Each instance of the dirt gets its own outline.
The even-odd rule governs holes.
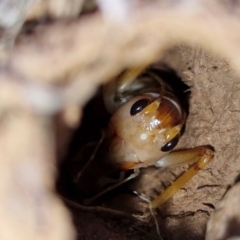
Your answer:
[[[116,211],[109,209],[98,207],[84,207],[71,202],[67,201],[67,205],[72,212],[73,216],[74,223],[77,229],[78,239],[88,239],[90,240],[95,239],[99,239],[103,240],[108,239],[108,240],[113,239],[125,240],[130,239],[139,240],[143,240],[147,238],[147,234],[151,235],[151,228],[145,223],[140,222],[135,219],[129,214]]]
[[[238,121],[239,113],[237,106],[239,97],[238,96],[238,78],[234,72],[229,66],[226,60],[217,57],[212,54],[201,49],[181,45],[173,48],[167,51],[160,61],[174,69],[182,79],[190,88],[191,94],[189,102],[190,106],[185,130],[181,139],[178,148],[191,148],[196,146],[209,145],[213,147],[215,151],[214,159],[188,183],[169,200],[158,209],[157,214],[158,222],[163,239],[204,239],[207,221],[226,191],[234,182],[240,169],[240,165],[236,157],[238,154],[238,136],[239,132],[235,125]],[[125,186],[125,191],[115,192],[99,203],[107,209],[116,209],[121,212],[130,213],[140,216],[145,212],[148,205],[131,192],[136,191],[143,196],[152,199],[175,180],[180,175],[187,170],[188,165],[167,169],[159,169],[152,167],[143,170],[140,176]],[[105,229],[105,223],[97,220],[88,221],[89,217],[86,217],[86,211],[79,214],[74,211],[74,215],[79,225],[83,216],[85,224],[93,228],[103,224],[102,228]],[[123,235],[118,239],[134,239],[133,236]],[[156,235],[156,227],[151,220],[151,229]],[[113,235],[109,234],[99,239],[110,239]],[[90,240],[94,237],[88,235]],[[128,229],[126,224],[126,234]]]
[[[216,150],[213,160],[168,201],[157,209],[157,221],[164,240],[177,239],[203,239],[214,240],[237,236],[239,225],[238,200],[239,188],[234,186],[222,201],[225,193],[234,183],[239,174],[240,166],[239,159],[240,147],[239,130],[240,98],[239,89],[240,59],[239,48],[240,30],[239,17],[240,1],[173,0],[168,2],[159,0],[115,1],[121,4],[117,7],[106,5],[106,1],[91,2],[88,6],[81,0],[39,0],[31,9],[27,3],[34,1],[19,0],[19,5],[13,4],[16,0],[0,1],[1,16],[0,63],[0,128],[1,192],[0,217],[4,219],[0,234],[1,239],[20,239],[73,240],[75,235],[69,213],[56,193],[55,184],[58,173],[57,166],[66,156],[69,141],[72,137],[84,113],[83,108],[102,84],[117,76],[124,69],[138,66],[145,67],[158,60],[173,69],[183,81],[190,87],[189,112],[184,132],[178,148],[188,148],[204,145],[210,145]],[[100,206],[84,207],[68,202],[78,234],[78,239],[147,239],[146,232],[156,235],[156,224],[152,220],[147,225],[141,222],[141,217],[147,207],[147,203],[131,192],[135,191],[149,199],[153,199],[189,167],[180,166],[176,168],[162,170],[151,167],[144,169],[138,178],[116,191],[110,193],[97,204]],[[72,189],[71,185],[60,184],[63,189]],[[144,233],[136,230],[135,225],[140,226]],[[29,25],[22,28],[23,23],[30,20]],[[99,111],[99,107],[93,107],[92,112]],[[90,119],[95,124],[98,118]]]

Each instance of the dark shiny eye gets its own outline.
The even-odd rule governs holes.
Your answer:
[[[130,113],[132,116],[135,115],[140,112],[148,105],[149,105],[150,101],[150,99],[141,99],[137,101],[132,105],[130,112]]]
[[[162,152],[167,152],[172,150],[177,144],[179,140],[180,136],[179,134],[177,135],[170,141],[164,145],[161,149]]]

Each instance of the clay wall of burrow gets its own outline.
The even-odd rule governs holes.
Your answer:
[[[173,198],[164,209],[164,225],[169,239],[176,239],[185,234],[190,240],[193,232],[200,239],[204,237],[207,220],[214,208],[222,198],[229,186],[233,184],[240,168],[238,161],[239,146],[238,127],[239,105],[239,83],[238,78],[240,70],[239,44],[240,34],[239,3],[223,1],[172,1],[168,3],[161,1],[116,1],[115,5],[107,7],[106,1],[98,1],[97,5],[90,1],[74,0],[70,1],[56,0],[46,1],[8,1],[2,3],[0,23],[1,29],[0,113],[1,119],[0,124],[1,134],[0,141],[1,177],[0,192],[1,196],[0,213],[4,223],[0,232],[1,239],[34,239],[70,239],[75,237],[69,214],[60,199],[55,193],[55,182],[57,174],[57,158],[61,158],[67,148],[67,144],[74,129],[80,122],[83,107],[90,98],[100,83],[108,81],[125,68],[137,66],[147,66],[157,60],[168,63],[191,89],[190,107],[186,127],[180,147],[192,147],[200,145],[212,145],[215,150],[215,156],[211,163],[180,191]],[[56,148],[61,150],[56,155]]]

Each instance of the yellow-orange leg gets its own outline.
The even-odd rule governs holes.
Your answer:
[[[125,73],[124,71],[123,75],[119,78],[118,83],[117,89],[116,89],[118,93],[123,93],[123,92],[128,90],[129,87],[136,78],[145,70],[147,66],[145,65],[141,66],[139,66],[134,68],[128,69]]]
[[[158,207],[165,202],[170,198],[181,188],[195,175],[196,175],[198,171],[204,168],[212,158],[214,154],[212,150],[206,147],[198,147],[196,148],[176,151],[171,153],[159,161],[160,163],[158,166],[161,166],[161,163],[165,166],[168,165],[173,165],[183,163],[188,163],[195,162],[186,172],[175,181],[174,180],[173,184],[166,189],[150,203],[152,208],[156,208]],[[168,161],[169,159],[170,163]],[[163,163],[165,162],[166,164]]]

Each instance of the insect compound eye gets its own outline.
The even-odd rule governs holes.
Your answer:
[[[135,115],[143,110],[146,106],[150,104],[151,100],[150,102],[150,99],[141,99],[137,101],[132,105],[130,112],[130,113],[132,116]]]
[[[162,152],[166,152],[170,151],[176,146],[178,142],[180,137],[179,134],[177,135],[170,141],[164,145],[161,149]]]

